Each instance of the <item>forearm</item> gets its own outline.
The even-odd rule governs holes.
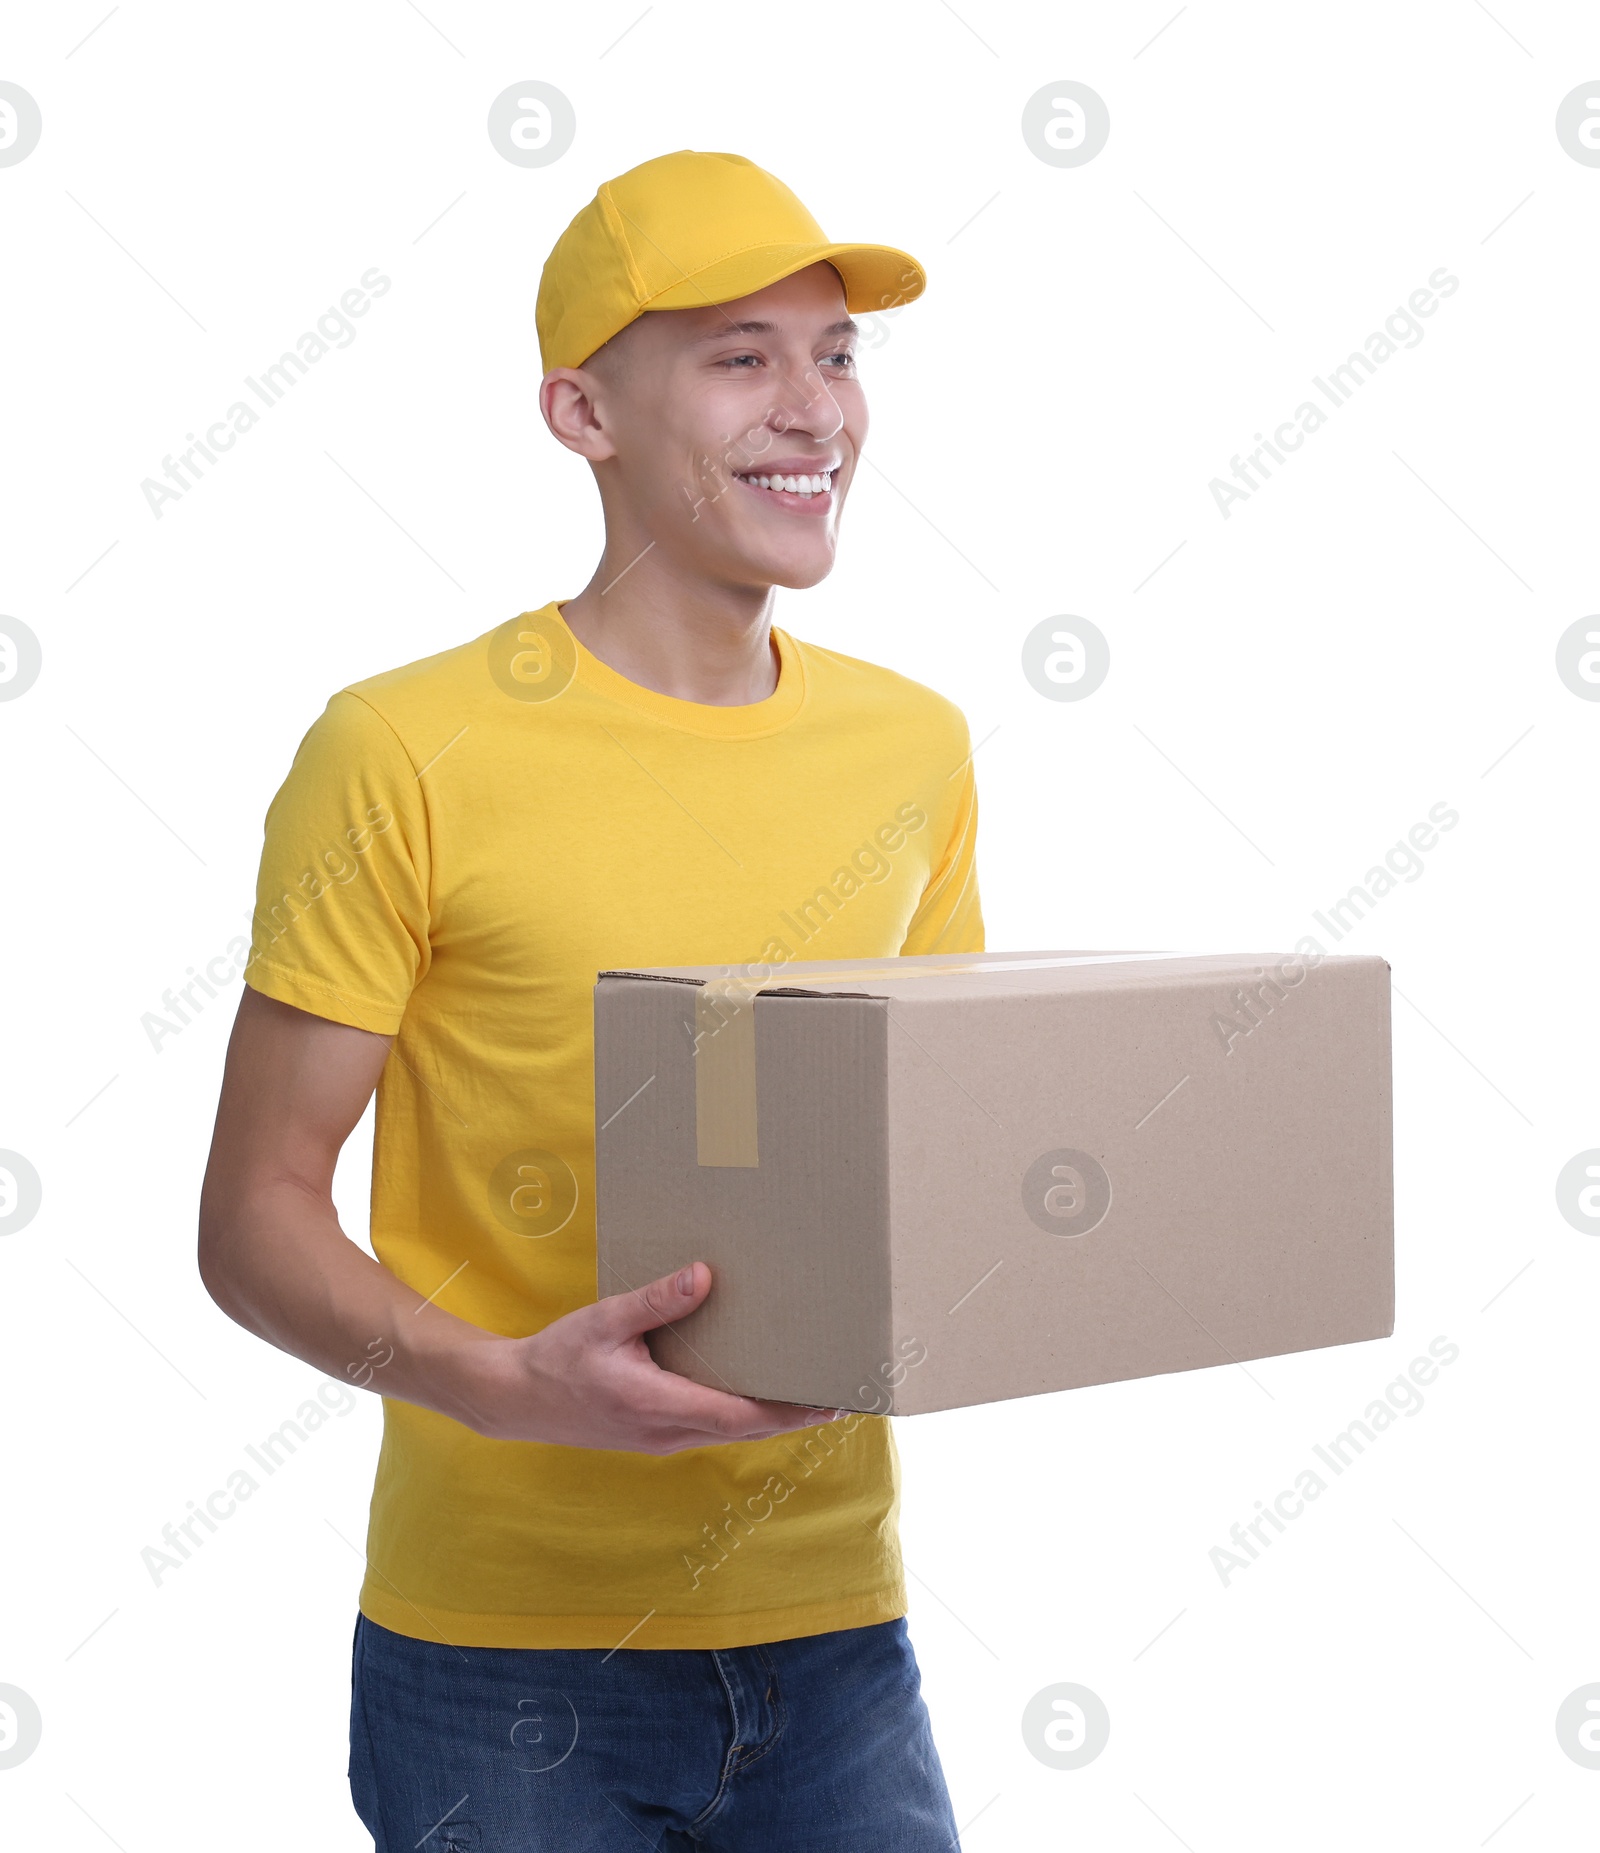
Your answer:
[[[487,1401],[501,1338],[434,1305],[357,1246],[342,1230],[332,1204],[290,1180],[256,1186],[244,1201],[226,1212],[202,1203],[201,1274],[209,1293],[230,1317],[262,1339],[340,1381],[425,1407],[473,1426]]]

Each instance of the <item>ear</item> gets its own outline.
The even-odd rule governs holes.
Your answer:
[[[562,445],[594,463],[615,456],[615,449],[605,428],[602,404],[604,385],[598,375],[579,368],[555,368],[545,375],[539,390],[539,407],[547,427]]]

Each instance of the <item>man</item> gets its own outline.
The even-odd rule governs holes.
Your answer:
[[[341,690],[309,731],[268,814],[251,962],[232,1039],[202,1204],[200,1262],[206,1286],[230,1316],[283,1350],[384,1396],[384,1427],[354,1647],[350,1783],[380,1853],[705,1847],[737,1853],[935,1853],[956,1831],[918,1687],[895,1539],[896,1467],[888,1422],[706,1390],[654,1365],[642,1334],[698,1307],[714,1284],[697,1258],[640,1291],[595,1279],[594,1123],[629,1103],[593,1100],[592,989],[599,970],[983,950],[974,861],[976,802],[966,723],[950,702],[887,670],[800,642],[771,624],[775,587],[807,588],[827,575],[868,425],[851,313],[912,299],[925,279],[903,252],[830,242],[789,189],[739,156],[681,151],[603,185],[551,251],[537,301],[544,421],[593,470],[605,516],[605,549],[589,586],[463,645]],[[370,1258],[341,1232],[330,1196],[334,1162],[377,1086]]]

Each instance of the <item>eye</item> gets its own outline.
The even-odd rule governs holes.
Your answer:
[[[747,370],[740,364],[748,361],[760,365],[760,356],[752,354],[741,354],[727,357],[717,364],[739,370]]]
[[[842,350],[825,358],[824,364],[835,362],[841,363],[838,370],[842,372],[847,370],[854,364],[855,358],[854,352],[850,350]]]

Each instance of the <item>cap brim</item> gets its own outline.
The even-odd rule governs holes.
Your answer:
[[[926,277],[921,267],[907,252],[872,244],[821,244],[761,246],[732,254],[670,286],[645,305],[647,311],[717,305],[749,295],[823,260],[833,265],[843,279],[847,309],[853,314],[893,309],[917,298],[925,289]]]

